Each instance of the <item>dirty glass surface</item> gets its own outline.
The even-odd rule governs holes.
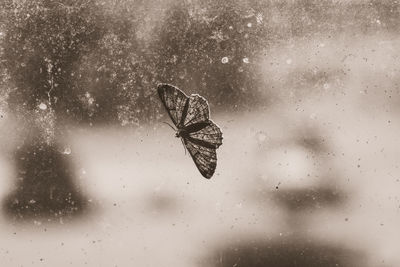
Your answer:
[[[399,122],[400,106],[400,3],[393,0],[340,1],[332,0],[279,1],[269,0],[214,1],[210,0],[1,0],[0,8],[0,266],[7,266],[272,266],[276,267],[313,266],[400,266],[400,162]],[[189,94],[198,94],[208,100],[211,118],[223,131],[223,143],[217,150],[217,167],[210,180],[203,178],[179,139],[166,123],[172,123],[157,93],[158,83],[169,83]]]

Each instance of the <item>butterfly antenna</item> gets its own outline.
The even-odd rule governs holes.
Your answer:
[[[170,127],[175,131],[177,130],[170,124],[166,122],[162,122],[165,124],[166,124]]]

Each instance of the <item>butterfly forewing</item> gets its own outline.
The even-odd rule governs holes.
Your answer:
[[[160,84],[157,89],[159,96],[169,115],[174,124],[178,127],[179,124],[181,124],[182,118],[185,119],[187,111],[189,107],[189,97],[185,95],[182,91],[175,87],[171,85],[165,84]]]
[[[193,94],[189,96],[189,105],[185,119],[183,125],[186,126],[197,123],[202,122],[208,121],[209,119],[209,107],[206,99],[201,96],[196,94]]]

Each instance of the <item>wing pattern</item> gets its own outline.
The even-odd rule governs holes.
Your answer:
[[[209,108],[207,100],[201,96],[197,94],[193,94],[189,96],[189,106],[187,114],[185,119],[183,125],[186,126],[200,122],[208,121],[209,119]]]
[[[208,122],[206,126],[200,130],[193,132],[189,133],[189,137],[192,139],[204,141],[205,142],[216,149],[217,148],[222,144],[222,133],[219,127],[214,123],[210,120],[208,120]]]
[[[160,84],[157,89],[159,96],[167,111],[170,117],[174,124],[178,127],[178,124],[181,124],[182,115],[186,116],[185,109],[187,110],[189,105],[189,97],[184,93],[180,90],[174,86],[166,84]]]
[[[215,171],[217,163],[216,150],[215,148],[210,148],[199,145],[191,142],[192,141],[184,140],[185,144],[195,164],[200,172],[204,177],[208,179],[211,178]]]

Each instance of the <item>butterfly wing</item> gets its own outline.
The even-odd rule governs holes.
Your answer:
[[[222,132],[218,126],[212,121],[208,119],[208,121],[201,122],[189,125],[184,128],[188,134],[186,138],[190,141],[209,148],[217,149],[222,143]]]
[[[209,120],[209,106],[207,100],[201,96],[197,94],[193,94],[189,96],[188,108],[187,113],[183,121],[183,126],[187,126],[198,123],[203,122],[205,122]]]
[[[187,139],[184,139],[184,144],[185,142],[186,147],[190,154],[196,166],[200,172],[204,177],[208,179],[211,178],[215,171],[217,163],[216,150],[215,148],[211,148],[200,145],[192,142]]]
[[[157,90],[160,98],[169,115],[175,126],[180,127],[185,119],[189,106],[189,97],[184,93],[176,87],[168,84],[159,84]]]
[[[214,123],[210,120],[206,121],[197,123],[185,127],[185,129],[188,133],[188,137],[184,138],[184,142],[195,164],[202,175],[206,178],[211,178],[215,171],[217,163],[216,149],[222,144],[222,133],[219,127]]]

